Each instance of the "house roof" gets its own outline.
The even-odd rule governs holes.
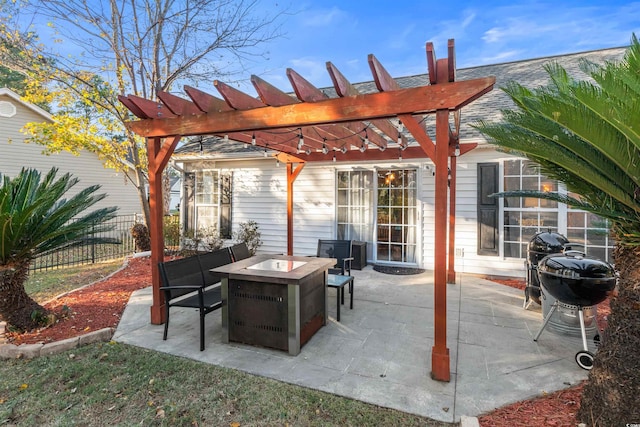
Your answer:
[[[4,95],[9,97],[18,103],[30,109],[39,115],[40,115],[48,120],[53,120],[52,115],[48,112],[41,108],[36,105],[23,101],[18,94],[9,89],[5,87],[6,88],[0,88],[0,96]]]
[[[582,79],[587,77],[580,69],[580,63],[585,60],[595,63],[601,64],[622,59],[627,47],[618,47],[606,49],[582,52],[466,68],[456,70],[456,80],[461,81],[495,75],[496,80],[495,89],[461,109],[461,117],[460,139],[464,142],[484,142],[484,137],[470,125],[481,120],[496,121],[501,118],[501,110],[512,108],[513,104],[506,93],[501,90],[509,81],[515,81],[527,87],[533,88],[548,84],[550,79],[544,68],[545,64],[556,63],[565,68],[572,76]],[[236,158],[241,157],[255,157],[265,150],[239,142],[211,136],[202,138],[193,136],[174,152],[174,158],[186,158],[196,155]],[[396,78],[397,83],[403,88],[423,86],[429,84],[429,74],[411,76]],[[378,91],[373,81],[353,84],[362,93],[374,93]],[[330,97],[337,97],[334,87],[321,89]],[[202,140],[202,151],[199,145]]]

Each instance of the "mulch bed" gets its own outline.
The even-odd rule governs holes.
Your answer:
[[[48,328],[24,334],[7,333],[8,341],[15,344],[49,342],[72,337],[107,327],[116,327],[132,292],[151,285],[151,264],[149,258],[134,258],[129,260],[125,268],[99,282],[51,301],[44,306],[57,313],[68,312],[67,316]],[[480,425],[493,427],[530,426],[576,426],[575,415],[579,407],[583,384],[528,400],[515,403],[495,410],[479,417]],[[609,313],[608,300],[598,306],[599,325],[603,327],[606,323],[606,317]],[[493,282],[524,290],[524,280],[506,280],[491,278]]]
[[[67,294],[46,303],[44,307],[52,311],[62,318],[55,324],[46,328],[22,334],[7,332],[6,337],[9,342],[17,345],[32,343],[46,343],[76,336],[108,327],[116,327],[132,292],[136,290],[151,286],[151,263],[148,257],[129,259],[126,266],[112,275],[92,285]]]

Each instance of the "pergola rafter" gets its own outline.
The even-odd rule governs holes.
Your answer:
[[[459,144],[459,109],[493,89],[494,77],[455,82],[455,57],[453,40],[449,40],[447,58],[436,60],[432,43],[427,43],[426,50],[430,85],[402,89],[372,54],[368,59],[378,92],[363,94],[345,78],[333,64],[326,63],[338,97],[333,99],[289,68],[286,72],[294,90],[295,97],[254,76],[250,78],[260,97],[254,98],[221,82],[214,82],[223,99],[189,86],[184,88],[190,100],[164,92],[158,93],[158,102],[130,95],[118,98],[139,120],[126,124],[131,131],[146,138],[149,166],[151,220],[153,301],[151,308],[151,322],[164,323],[164,302],[156,264],[163,261],[162,206],[161,174],[181,136],[214,135],[262,147],[276,152],[275,157],[287,165],[287,253],[293,256],[293,183],[307,162],[346,162],[401,159],[431,159],[435,165],[435,249],[434,278],[435,312],[434,319],[435,337],[432,352],[432,378],[443,381],[450,381],[450,365],[449,350],[446,345],[446,307],[447,247],[452,253],[455,227],[455,157],[474,148],[476,144]],[[428,134],[423,119],[427,114],[435,114],[435,141]],[[398,120],[418,143],[411,146],[408,137],[396,127]],[[449,276],[455,277],[451,252],[449,258]],[[454,111],[454,130],[450,129],[449,113]],[[449,219],[447,202],[449,191],[451,195]]]

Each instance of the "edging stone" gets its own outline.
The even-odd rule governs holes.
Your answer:
[[[105,328],[79,336],[45,344],[40,343],[36,344],[23,344],[19,346],[12,344],[0,344],[0,359],[19,359],[21,358],[32,359],[36,357],[55,354],[85,345],[93,343],[110,341],[115,331],[114,328]]]

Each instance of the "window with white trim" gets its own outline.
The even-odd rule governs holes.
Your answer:
[[[527,245],[535,233],[542,231],[554,231],[564,235],[572,242],[584,245],[584,251],[589,255],[609,262],[612,258],[613,242],[609,235],[607,222],[596,215],[545,199],[529,198],[506,197],[501,199],[503,204],[503,257],[523,258],[527,257]],[[505,160],[503,164],[503,191],[530,190],[549,192],[566,192],[564,185],[548,178],[541,174],[536,164],[528,160],[522,159]]]
[[[220,175],[218,170],[200,170],[195,172],[195,222],[198,229],[209,227],[217,227],[218,223],[220,204]]]

